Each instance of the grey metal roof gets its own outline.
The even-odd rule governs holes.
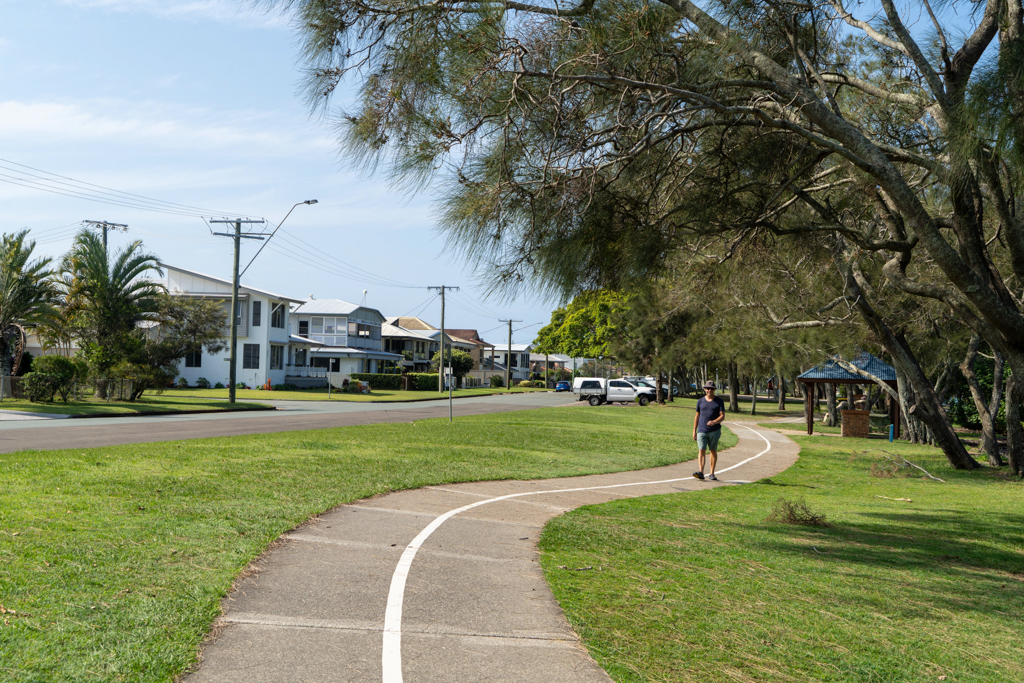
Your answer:
[[[857,382],[863,382],[871,380],[842,368],[833,358],[808,370],[798,376],[799,379],[826,380]],[[855,357],[847,362],[875,376],[884,381],[896,381],[896,374],[893,368],[870,353],[859,351]]]

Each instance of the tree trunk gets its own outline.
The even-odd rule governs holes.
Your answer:
[[[827,409],[824,424],[831,427],[839,426],[840,423],[837,411],[836,388],[835,384],[827,384],[824,386],[826,394],[826,403]]]
[[[794,397],[802,400],[804,398],[803,391],[801,384],[795,376],[791,383],[793,389],[793,393]]]
[[[668,375],[668,393],[667,402],[674,402],[674,376],[675,372],[674,369],[670,369]]]
[[[869,303],[865,291],[871,288],[862,285],[863,275],[855,270],[852,261],[838,263],[844,273],[849,294],[855,297],[855,305],[862,318],[889,352],[898,374],[902,371],[907,386],[912,388],[916,399],[914,415],[930,427],[932,439],[943,451],[951,465],[957,469],[974,469],[980,465],[968,453],[956,434],[931,384],[902,335],[895,334]],[[912,415],[908,409],[907,418]]]
[[[658,404],[664,406],[665,400],[662,389],[664,378],[664,373],[659,369],[656,376],[656,397]]]
[[[786,402],[785,381],[782,372],[781,367],[777,365],[777,373],[776,371],[778,387],[778,410],[783,412],[786,408]]]
[[[738,413],[740,409],[738,403],[739,383],[737,371],[737,364],[734,360],[730,360],[727,365],[728,380],[729,386],[729,412]]]
[[[980,335],[973,334],[969,344],[967,354],[960,365],[960,370],[966,380],[982,426],[982,447],[988,458],[989,465],[996,467],[1004,464],[1000,455],[995,430],[995,418],[1002,392],[1002,376],[1004,363],[1001,354],[996,353],[996,362],[994,372],[994,381],[992,401],[993,406],[988,405],[982,395],[981,387],[976,374],[975,365],[977,358],[979,345],[981,340]]]
[[[1019,477],[1024,477],[1024,430],[1021,425],[1021,405],[1024,400],[1024,358],[1010,358],[1012,372],[1005,383],[1005,410],[1007,426],[1007,439],[1009,464],[1012,472]]]
[[[751,403],[750,414],[751,416],[756,415],[757,400],[756,385],[755,385],[751,394]]]

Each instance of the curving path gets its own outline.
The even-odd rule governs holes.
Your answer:
[[[241,579],[225,602],[217,638],[205,647],[201,667],[185,679],[188,683],[331,682],[400,683],[457,682],[608,683],[609,676],[591,659],[564,618],[545,581],[537,559],[536,542],[548,519],[576,507],[624,498],[741,484],[779,473],[796,461],[799,449],[789,438],[753,424],[729,421],[740,443],[719,455],[719,483],[693,480],[694,461],[655,469],[550,480],[479,482],[403,491],[338,507],[286,535]]]

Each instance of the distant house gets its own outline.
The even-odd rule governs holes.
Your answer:
[[[398,372],[404,359],[403,354],[384,349],[382,329],[385,319],[378,310],[336,299],[310,299],[301,302],[290,314],[292,336],[314,346],[296,350],[289,362],[289,375],[297,378],[316,377],[324,372],[339,372],[345,374],[364,372],[369,373]]]
[[[456,328],[444,330],[450,338],[453,348],[464,350],[472,356],[477,366],[467,376],[469,385],[478,385],[483,383],[495,374],[493,354],[494,345],[481,339],[478,330]]]
[[[431,359],[440,347],[439,336],[440,331],[417,317],[390,317],[385,319],[382,328],[382,336],[385,350],[403,356],[403,367],[412,372],[428,372]]]
[[[239,285],[238,308],[235,312],[237,323],[236,380],[252,387],[261,386],[269,380],[271,384],[284,384],[286,377],[286,361],[300,348],[308,348],[312,346],[307,340],[291,338],[289,334],[290,306],[302,301],[246,285]],[[165,264],[160,264],[166,273],[165,285],[170,295],[207,299],[221,302],[225,310],[229,311],[232,294],[232,282],[228,280]],[[211,354],[204,350],[188,355],[179,366],[179,375],[193,385],[202,377],[212,384],[229,382],[229,348],[219,353]],[[225,338],[230,338],[230,327],[225,330]]]
[[[511,351],[507,344],[498,344],[493,347],[494,367],[492,374],[500,374],[504,375],[506,366],[510,365],[511,377],[513,381],[520,381],[530,379],[530,355],[533,348],[531,344],[511,344]]]

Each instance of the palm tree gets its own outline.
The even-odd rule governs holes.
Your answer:
[[[166,291],[163,285],[148,278],[151,271],[163,275],[156,256],[142,251],[142,241],[136,240],[117,252],[111,261],[100,237],[91,231],[83,230],[76,237],[71,249],[62,260],[60,277],[57,282],[61,295],[63,312],[74,328],[94,372],[102,379],[112,366],[126,358],[132,350],[143,343],[142,336],[136,332],[141,322],[155,319],[158,309],[158,296]]]
[[[54,291],[50,279],[53,273],[48,269],[51,260],[47,258],[31,259],[35,241],[26,242],[27,229],[13,234],[4,234],[0,244],[0,375],[9,376],[18,365],[25,345],[24,325],[34,325],[43,323],[53,316]]]

